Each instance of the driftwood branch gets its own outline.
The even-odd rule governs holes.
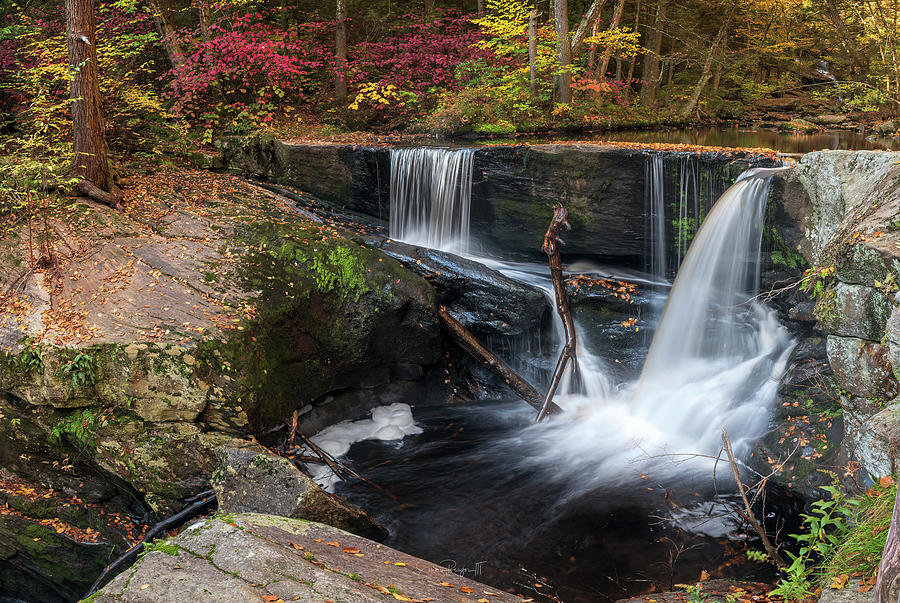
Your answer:
[[[526,402],[540,412],[543,405],[543,398],[539,392],[488,349],[464,326],[451,315],[445,308],[441,307],[438,311],[439,318],[444,326],[453,338],[464,350],[483,363],[493,372],[505,381],[514,392]],[[563,412],[558,406],[552,405],[549,412],[554,413]]]
[[[765,529],[758,521],[753,513],[752,506],[747,496],[746,489],[741,479],[740,474],[739,467],[735,459],[731,443],[727,433],[723,432],[722,436],[723,444],[723,448],[728,458],[743,504],[743,508],[737,507],[734,509],[758,534],[767,553],[772,562],[780,569],[784,569],[787,565],[769,539]]]
[[[570,360],[573,365],[573,374],[577,373],[576,344],[576,336],[574,323],[568,302],[568,296],[563,274],[560,252],[560,246],[565,244],[561,237],[562,232],[571,228],[568,219],[567,209],[559,205],[555,207],[553,217],[544,238],[542,249],[548,257],[555,296],[557,311],[563,322],[565,342],[554,371],[547,392],[536,420],[541,421],[547,415],[557,388]]]
[[[109,565],[105,569],[92,585],[85,598],[89,597],[101,588],[116,575],[132,563],[139,553],[143,551],[145,545],[162,533],[179,526],[208,507],[216,503],[217,498],[213,490],[208,490],[186,500],[187,506],[174,515],[152,526],[147,532],[142,539]]]
[[[80,193],[114,209],[121,209],[121,203],[124,197],[122,191],[113,185],[112,192],[105,191],[86,179],[81,179],[76,186],[76,190]]]

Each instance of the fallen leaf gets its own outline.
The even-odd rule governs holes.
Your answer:
[[[451,583],[443,581],[439,582],[439,584],[440,586],[453,588],[455,585]]]
[[[472,593],[473,591],[473,589],[468,587],[461,587],[459,590],[464,593]]]
[[[335,547],[340,547],[339,543],[337,542],[326,542],[326,544]]]
[[[830,584],[830,589],[841,589],[845,587],[847,582],[849,578],[849,575],[845,573],[833,577]]]
[[[350,554],[355,554],[353,555],[360,553],[360,551],[358,548],[350,547],[345,547],[341,550],[345,553]]]
[[[304,548],[304,547],[292,542],[289,542],[289,545],[293,547],[294,549],[299,550],[303,550]]]
[[[401,562],[395,562],[393,565],[400,567],[405,567],[406,565],[405,563]]]
[[[391,593],[395,599],[408,602],[412,601],[412,599],[406,597],[400,594],[393,592],[395,593]]]
[[[142,590],[146,589],[151,585],[148,583],[140,586],[140,590]]]

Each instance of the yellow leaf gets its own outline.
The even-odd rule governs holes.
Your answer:
[[[393,565],[400,567],[405,567],[406,565],[405,563],[401,562],[395,562]]]
[[[391,593],[395,599],[402,601],[406,601],[409,602],[413,600],[397,593]]]
[[[451,583],[443,581],[439,582],[439,584],[440,586],[453,588],[455,585]]]
[[[840,589],[844,588],[849,578],[849,574],[842,574],[832,578],[830,586],[831,589]]]

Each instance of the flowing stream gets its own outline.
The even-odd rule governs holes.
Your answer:
[[[536,425],[531,408],[517,402],[480,402],[458,407],[414,408],[414,417],[424,432],[407,436],[402,442],[358,442],[347,456],[392,496],[339,484],[337,489],[369,510],[391,530],[390,545],[444,564],[491,584],[550,593],[570,602],[606,600],[696,579],[700,568],[711,570],[742,542],[736,522],[722,510],[729,500],[727,479],[713,487],[713,457],[719,450],[724,429],[742,456],[764,430],[793,342],[772,311],[752,299],[758,289],[760,248],[771,170],[749,170],[710,207],[704,207],[694,175],[682,166],[685,177],[678,197],[701,222],[670,291],[657,270],[643,279],[641,300],[669,294],[658,325],[653,302],[635,328],[655,332],[649,351],[644,336],[607,318],[587,319],[576,310],[582,383],[564,382],[555,400],[568,412]],[[469,200],[464,169],[471,158],[456,151],[400,150],[392,156],[393,209],[405,213],[391,216],[392,235],[445,248],[466,242],[467,227],[451,219],[433,220],[434,213],[463,215],[457,208]],[[541,265],[474,257],[498,271],[552,295],[548,269]],[[723,565],[713,575],[753,577],[754,570]],[[621,357],[643,367],[625,379],[617,369]],[[435,206],[418,207],[413,196],[424,189]],[[562,341],[558,325],[554,335],[557,351]],[[418,176],[402,173],[402,169],[422,169]],[[651,162],[647,176],[663,170]],[[393,229],[397,217],[404,230]]]

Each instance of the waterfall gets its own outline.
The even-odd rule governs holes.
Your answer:
[[[647,255],[646,270],[659,280],[666,280],[669,273],[677,271],[693,238],[710,209],[734,179],[730,167],[703,161],[694,155],[681,153],[676,156],[669,156],[659,153],[648,154],[645,169],[645,246]]]
[[[472,176],[474,152],[470,149],[421,148],[391,149],[390,194],[390,237],[410,243],[438,249],[465,252],[468,247]]]
[[[666,258],[666,232],[665,225],[664,172],[663,157],[659,154],[651,154],[645,167],[645,211],[646,237],[649,260],[649,273],[661,280],[666,280],[667,265]]]
[[[606,394],[595,389],[584,395],[561,396],[556,399],[569,412],[525,431],[515,442],[527,449],[523,462],[544,466],[552,478],[579,485],[573,492],[637,478],[640,474],[653,474],[654,479],[694,476],[703,481],[712,478],[712,462],[700,455],[717,455],[723,429],[731,436],[737,454],[746,454],[749,444],[763,434],[792,345],[789,333],[778,321],[774,312],[753,300],[759,281],[761,236],[772,170],[748,170],[715,204],[693,240],[673,286],[639,380]],[[579,360],[583,367],[602,366],[581,350]]]

